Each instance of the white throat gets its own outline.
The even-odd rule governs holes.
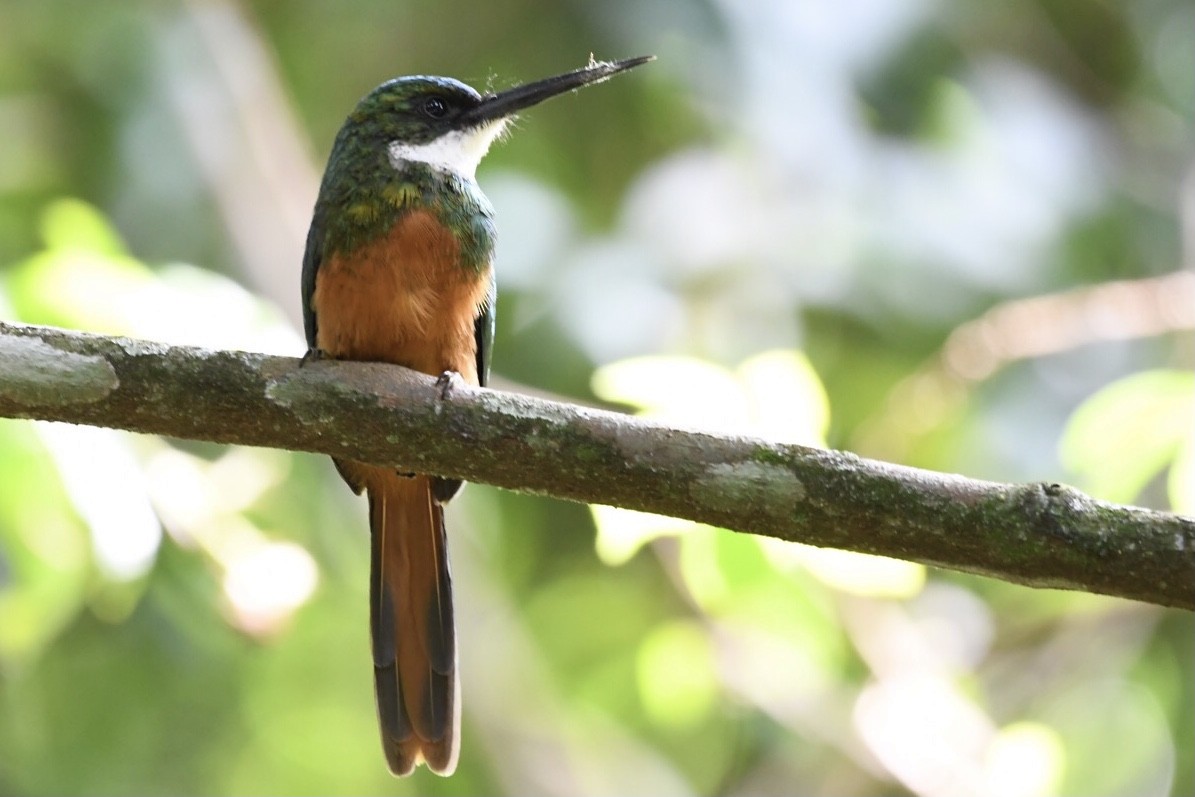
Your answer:
[[[502,131],[505,126],[505,120],[501,119],[476,128],[460,131],[450,131],[427,143],[417,144],[395,141],[389,143],[388,152],[391,163],[396,169],[401,168],[403,163],[417,162],[426,164],[437,171],[457,175],[471,180],[475,178],[476,169],[493,141]]]

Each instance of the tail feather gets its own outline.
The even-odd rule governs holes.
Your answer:
[[[371,631],[375,672],[375,689],[383,745],[391,770],[398,775],[407,774],[422,761],[435,772],[446,775],[455,770],[459,748],[459,683],[456,672],[456,651],[450,573],[442,507],[433,497],[430,480],[423,476],[410,477],[381,471],[384,475],[368,480],[372,545],[371,588]]]

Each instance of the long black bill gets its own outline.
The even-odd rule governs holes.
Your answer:
[[[485,95],[478,106],[465,112],[457,121],[463,126],[470,127],[506,117],[562,93],[604,81],[614,75],[654,60],[653,55],[610,62],[591,62],[588,66],[563,74],[520,86],[495,94]]]

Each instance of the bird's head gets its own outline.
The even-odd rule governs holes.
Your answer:
[[[405,163],[417,162],[471,179],[493,140],[500,134],[507,120],[517,112],[564,92],[600,82],[616,74],[652,60],[654,55],[613,62],[592,62],[584,68],[496,93],[481,94],[466,84],[447,77],[417,76],[397,78],[379,86],[362,99],[348,121],[345,127],[386,146],[391,162],[399,169]]]

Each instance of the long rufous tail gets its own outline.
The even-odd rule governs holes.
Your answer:
[[[369,497],[372,546],[370,623],[375,674],[375,691],[384,751],[393,774],[406,776],[421,761],[443,776],[455,771],[459,750],[459,685],[449,563],[442,507],[433,497],[430,478],[423,476],[406,476],[385,469],[361,468],[370,472],[363,482]]]

